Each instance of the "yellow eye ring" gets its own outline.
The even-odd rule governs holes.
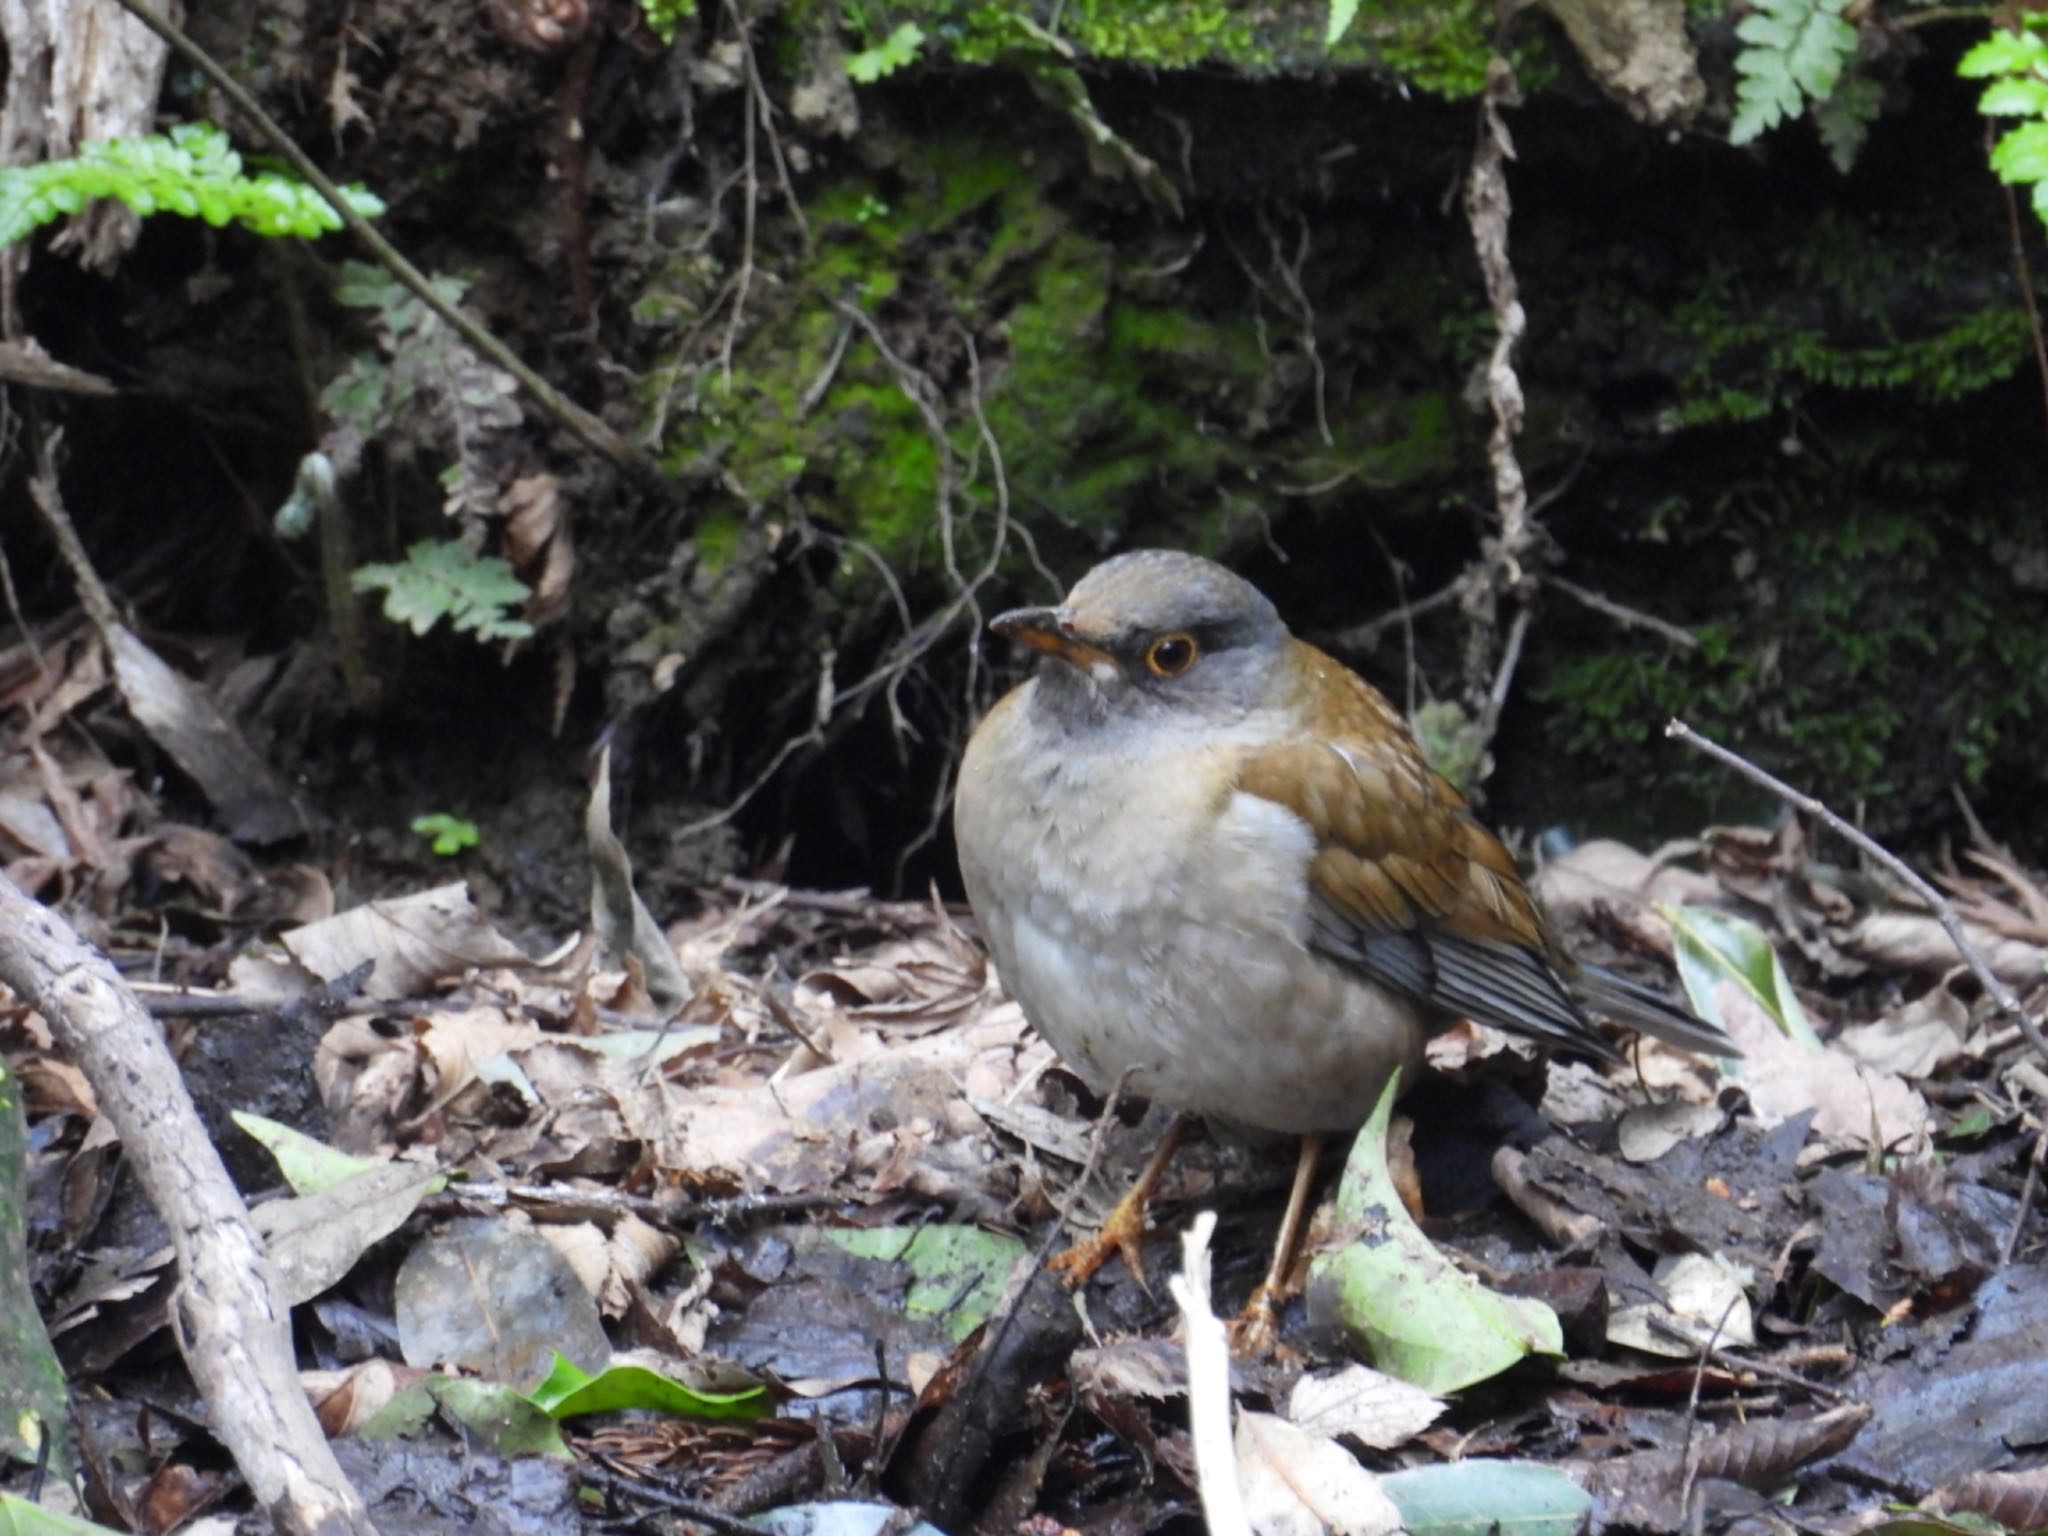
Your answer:
[[[1193,637],[1184,633],[1172,633],[1154,639],[1145,650],[1145,663],[1150,673],[1162,678],[1172,678],[1184,674],[1199,657],[1199,648]]]

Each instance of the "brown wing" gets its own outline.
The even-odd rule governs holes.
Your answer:
[[[1311,708],[1306,739],[1261,750],[1246,761],[1237,788],[1287,807],[1314,828],[1320,845],[1309,874],[1316,902],[1313,946],[1375,981],[1447,1011],[1578,1051],[1612,1055],[1561,979],[1537,908],[1502,844],[1474,819],[1460,794],[1429,767],[1403,721],[1377,691],[1322,652],[1295,641]]]

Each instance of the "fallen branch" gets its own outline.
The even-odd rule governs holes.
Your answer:
[[[337,1463],[297,1376],[287,1310],[279,1304],[272,1264],[198,1116],[161,1033],[105,958],[87,946],[65,922],[0,875],[0,979],[41,1014],[92,1087],[121,1140],[142,1188],[169,1231],[181,1274],[170,1317],[193,1380],[208,1404],[211,1429],[232,1455],[260,1509],[282,1530],[313,1536],[375,1536],[368,1511]]]

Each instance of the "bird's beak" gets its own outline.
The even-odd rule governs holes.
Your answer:
[[[1056,608],[1026,608],[1005,612],[991,621],[989,628],[1004,638],[1036,649],[1063,660],[1085,672],[1098,662],[1116,665],[1115,657],[1076,634],[1073,623]]]

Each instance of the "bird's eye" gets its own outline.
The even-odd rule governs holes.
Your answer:
[[[1193,638],[1185,634],[1176,633],[1160,637],[1151,642],[1145,653],[1145,661],[1148,668],[1154,675],[1164,678],[1176,677],[1186,672],[1198,657],[1198,647]]]

